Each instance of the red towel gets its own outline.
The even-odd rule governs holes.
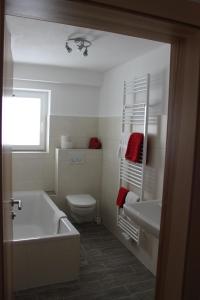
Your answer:
[[[118,194],[117,200],[116,201],[116,205],[120,207],[122,207],[125,201],[126,196],[129,191],[130,190],[125,189],[127,188],[121,187],[120,188]]]
[[[143,134],[141,133],[132,133],[130,136],[128,143],[128,144],[125,156],[126,159],[132,161],[136,163],[139,162],[139,158],[141,150],[143,143]]]

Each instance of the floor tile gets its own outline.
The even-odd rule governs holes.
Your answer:
[[[80,279],[76,281],[62,283],[44,287],[37,288],[16,293],[15,300],[87,300],[139,300],[154,300],[154,291],[155,279],[153,275],[122,245],[120,241],[115,238],[103,225],[89,224],[76,225],[80,233],[81,239],[81,258]]]

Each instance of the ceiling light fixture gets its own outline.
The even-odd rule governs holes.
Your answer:
[[[82,55],[84,56],[88,56],[88,49],[92,44],[92,43],[84,38],[80,37],[76,37],[78,38],[72,38],[68,39],[65,45],[65,47],[68,53],[71,53],[72,51],[72,47],[69,47],[74,44],[75,44],[77,49],[84,54]]]

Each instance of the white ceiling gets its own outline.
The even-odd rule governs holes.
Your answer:
[[[77,27],[60,24],[41,21],[30,19],[26,19],[18,17],[7,16],[8,26],[10,30],[12,39],[12,46],[13,58],[15,62],[37,64],[58,66],[100,71],[105,71],[117,65],[121,64],[144,54],[164,44],[161,43],[112,33]],[[75,49],[69,55],[65,48],[65,42],[70,37],[76,37],[78,36],[85,37],[91,41],[92,41],[92,46],[88,50],[88,57],[85,57]]]

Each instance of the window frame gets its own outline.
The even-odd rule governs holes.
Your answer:
[[[12,152],[43,152],[47,151],[48,145],[48,119],[49,113],[50,99],[51,91],[49,90],[35,89],[15,88],[13,90],[13,97],[28,98],[40,98],[41,100],[41,109],[40,114],[41,112],[40,127],[40,144],[38,145],[11,145]]]

